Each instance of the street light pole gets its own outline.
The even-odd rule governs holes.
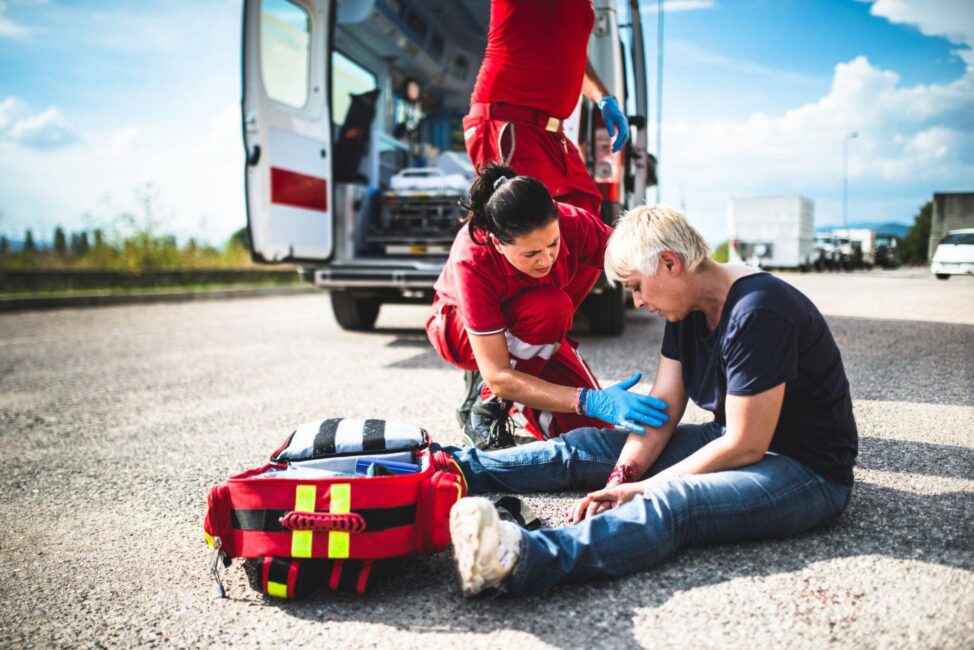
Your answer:
[[[848,141],[858,137],[858,131],[854,131],[849,133],[844,137],[843,144],[844,149],[843,154],[843,228],[847,229],[848,227],[847,209],[848,197],[848,174],[847,170],[848,148]]]
[[[656,197],[656,203],[660,203],[661,197],[660,177],[661,176],[659,167],[662,161],[661,148],[662,95],[663,91],[663,45],[664,23],[664,4],[663,0],[657,0],[658,25],[657,48],[658,52],[657,71],[657,102],[656,125],[656,162],[657,168]]]

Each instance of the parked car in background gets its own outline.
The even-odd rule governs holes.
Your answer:
[[[874,257],[876,265],[886,269],[898,268],[901,263],[899,247],[899,238],[895,235],[887,233],[877,233],[875,241]]]
[[[833,229],[832,234],[835,239],[849,242],[851,250],[846,253],[846,248],[841,249],[846,256],[843,262],[843,267],[855,269],[862,268],[871,269],[875,262],[874,256],[876,233],[872,230],[865,228],[852,228],[848,229]]]
[[[949,231],[937,242],[931,262],[931,272],[935,274],[938,279],[947,280],[950,276],[959,274],[974,275],[974,228]]]
[[[860,242],[853,240],[846,236],[833,236],[833,243],[835,247],[835,258],[837,262],[837,268],[849,270],[859,268],[862,264],[862,252]]]
[[[831,270],[839,268],[838,258],[838,254],[831,234],[817,234],[813,241],[813,252],[812,259],[813,267],[816,271]]]

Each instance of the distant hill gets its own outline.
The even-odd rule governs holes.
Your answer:
[[[849,224],[849,228],[858,229],[869,229],[879,233],[887,233],[895,235],[901,239],[906,236],[912,225],[894,222],[876,222],[857,222]],[[830,225],[817,228],[816,232],[828,232],[842,226],[834,225]]]

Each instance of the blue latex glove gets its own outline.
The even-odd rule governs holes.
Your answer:
[[[657,427],[668,421],[669,417],[666,412],[667,404],[653,397],[632,392],[627,390],[641,380],[641,373],[637,372],[628,379],[607,389],[599,390],[586,390],[584,401],[584,414],[620,426],[637,433],[645,433],[644,425]]]
[[[606,94],[598,103],[599,108],[604,122],[607,128],[609,136],[615,138],[612,144],[611,151],[615,153],[621,150],[626,143],[629,137],[629,133],[628,120],[621,110],[615,98]]]

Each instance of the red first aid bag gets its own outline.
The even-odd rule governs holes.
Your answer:
[[[467,490],[461,470],[447,452],[430,450],[429,434],[419,427],[387,421],[333,418],[301,425],[271,457],[270,464],[235,475],[210,490],[203,527],[206,540],[214,551],[212,570],[222,593],[217,568],[218,560],[280,558],[342,560],[372,560],[441,551],[449,545],[449,511]],[[370,475],[355,473],[366,468]]]

